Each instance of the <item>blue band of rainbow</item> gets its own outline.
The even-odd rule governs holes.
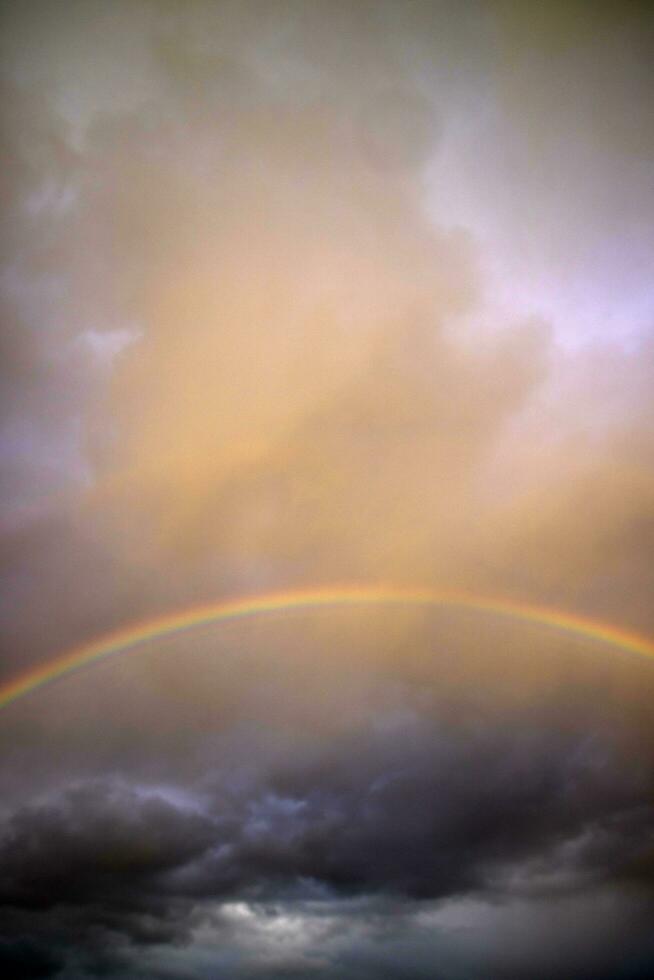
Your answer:
[[[10,680],[0,687],[0,709],[48,684],[109,657],[127,652],[155,639],[209,625],[285,611],[368,605],[398,605],[470,609],[533,623],[579,635],[630,652],[654,658],[654,642],[642,636],[624,629],[583,617],[544,607],[459,592],[409,588],[390,585],[374,586],[345,585],[325,588],[282,591],[217,602],[175,612],[124,627],[79,646]]]

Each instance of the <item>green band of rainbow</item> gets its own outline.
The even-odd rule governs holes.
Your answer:
[[[88,667],[108,657],[126,652],[155,639],[204,626],[283,611],[384,604],[459,608],[491,613],[558,629],[644,656],[654,657],[654,642],[642,636],[614,626],[549,608],[458,592],[388,586],[347,586],[277,592],[203,605],[165,615],[125,627],[84,644],[9,681],[0,687],[0,709],[24,696],[79,669]]]

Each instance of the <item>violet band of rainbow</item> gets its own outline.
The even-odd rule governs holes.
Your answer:
[[[341,585],[333,587],[275,592],[225,600],[184,609],[123,627],[76,647],[5,682],[0,688],[0,708],[74,672],[91,666],[107,658],[125,653],[154,640],[204,626],[285,611],[368,605],[399,605],[469,609],[532,623],[578,635],[622,650],[654,658],[654,641],[623,628],[555,609],[498,598],[478,596],[462,592],[421,589],[389,585],[379,586]]]

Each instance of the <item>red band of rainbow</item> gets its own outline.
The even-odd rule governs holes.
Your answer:
[[[0,709],[26,695],[77,670],[88,667],[111,656],[124,653],[158,638],[208,625],[284,611],[383,604],[470,609],[533,623],[579,635],[630,652],[654,658],[654,642],[638,634],[607,624],[554,609],[502,599],[471,595],[461,592],[411,588],[388,585],[372,586],[345,585],[325,588],[283,591],[217,602],[171,613],[124,627],[75,648],[10,680],[0,687]]]

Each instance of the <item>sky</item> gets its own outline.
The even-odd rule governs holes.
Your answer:
[[[121,629],[233,600],[353,587],[423,589],[469,597],[462,606],[397,603],[297,606],[167,633],[0,706],[0,969],[14,980],[643,980],[654,971],[654,664],[651,657],[551,624],[557,612],[654,639],[654,126],[654,9],[634,0],[91,0],[0,3],[1,170],[0,295],[0,688]],[[544,609],[541,621],[495,614],[482,599]]]

